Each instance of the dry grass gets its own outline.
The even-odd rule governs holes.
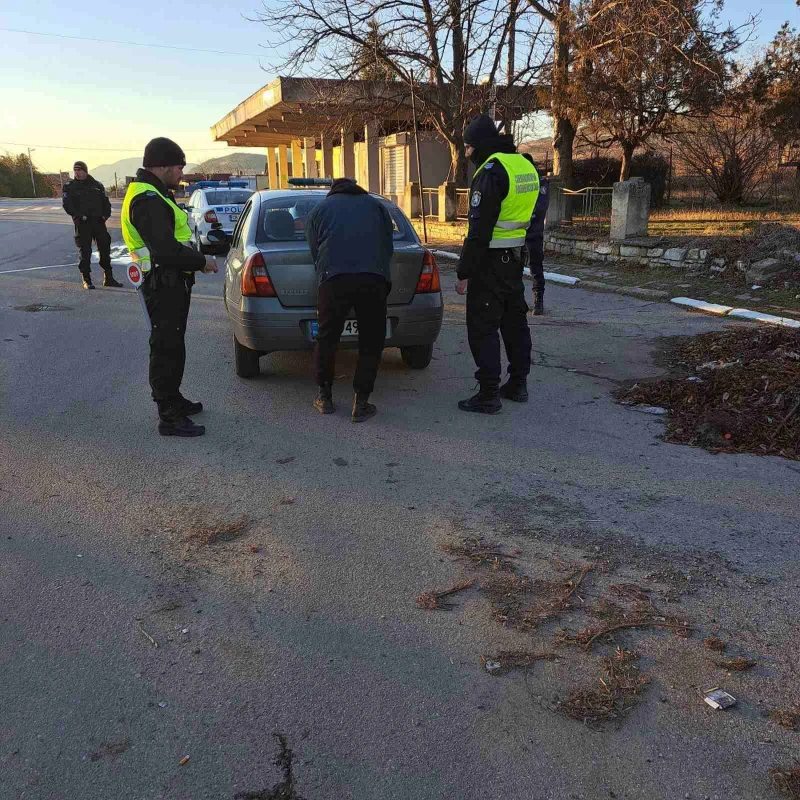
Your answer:
[[[787,729],[792,731],[800,729],[800,704],[798,704],[786,709],[775,709],[770,712],[770,718],[779,725]]]
[[[758,662],[756,660],[739,657],[719,660],[712,659],[713,663],[719,667],[731,671],[741,672],[746,671],[756,666]]]
[[[212,546],[222,542],[230,542],[240,537],[245,531],[249,523],[248,515],[243,515],[239,518],[227,523],[210,523],[191,527],[185,532],[184,539],[188,542],[195,542],[205,546]]]
[[[779,793],[788,797],[792,800],[800,800],[800,761],[797,761],[792,768],[780,767],[776,767],[770,770],[769,774],[773,788]]]
[[[474,580],[470,579],[442,591],[438,591],[429,590],[419,595],[416,600],[417,607],[427,610],[438,610],[451,608],[455,605],[451,603],[442,603],[443,599],[473,586]]]
[[[724,651],[726,647],[726,643],[718,637],[709,637],[705,639],[704,638],[703,643],[704,647],[713,651],[720,652]]]
[[[641,693],[648,682],[648,678],[640,672],[634,662],[639,658],[636,654],[618,648],[613,657],[603,657],[604,676],[599,678],[597,687],[572,690],[565,700],[558,702],[555,707],[557,711],[572,719],[591,724],[617,720],[636,704]]]

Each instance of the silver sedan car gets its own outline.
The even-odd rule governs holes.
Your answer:
[[[232,324],[236,374],[245,379],[259,375],[259,357],[274,352],[312,349],[318,329],[317,306],[318,281],[305,233],[305,222],[310,212],[328,193],[320,190],[290,189],[261,191],[250,197],[233,232],[225,266],[224,303]],[[439,274],[434,256],[421,243],[409,221],[396,205],[375,194],[389,211],[394,226],[394,253],[392,261],[392,289],[387,301],[386,347],[399,347],[404,363],[412,369],[425,369],[431,361],[434,343],[441,331],[443,308]],[[354,316],[345,323],[340,347],[357,347],[358,328]]]

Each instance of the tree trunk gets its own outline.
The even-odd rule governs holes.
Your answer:
[[[621,145],[623,153],[620,175],[620,181],[626,181],[630,178],[631,168],[634,150],[634,146],[630,143],[626,142],[622,142]]]
[[[553,125],[553,175],[562,179],[566,188],[572,188],[573,182],[573,145],[576,134],[576,130],[568,118],[559,118],[554,116]]]
[[[553,172],[555,177],[561,178],[568,189],[573,187],[573,147],[576,130],[569,116],[570,104],[570,74],[569,70],[571,21],[569,0],[559,0],[559,10],[554,23],[555,40],[554,44],[551,112],[553,119]]]
[[[467,179],[467,174],[468,162],[464,152],[463,142],[453,142],[449,142],[451,158],[451,169],[452,179],[458,188],[464,188],[468,186]]]

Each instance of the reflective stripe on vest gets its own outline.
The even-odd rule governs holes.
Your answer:
[[[121,224],[123,238],[133,261],[144,275],[149,272],[152,266],[150,253],[139,233],[133,225],[130,218],[130,208],[134,199],[145,192],[153,192],[163,199],[172,209],[174,218],[174,235],[176,240],[183,243],[189,241],[192,237],[191,231],[188,225],[188,215],[182,210],[168,197],[159,192],[153,185],[143,182],[134,181],[128,186],[121,211]]]
[[[490,161],[498,163],[507,171],[509,182],[509,192],[502,202],[499,217],[494,227],[489,247],[493,249],[520,247],[524,245],[526,232],[530,225],[540,188],[539,176],[533,165],[520,154],[495,153],[476,169],[474,180]]]

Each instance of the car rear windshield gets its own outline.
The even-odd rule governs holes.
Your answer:
[[[221,190],[206,192],[205,194],[208,205],[213,206],[218,205],[245,204],[253,192],[250,190],[242,189],[240,190]]]
[[[281,241],[305,241],[305,225],[310,212],[324,199],[325,195],[321,194],[314,196],[288,196],[262,199],[260,216],[256,239],[259,244]],[[393,240],[415,241],[413,230],[399,209],[392,203],[384,201],[384,206],[389,212],[393,225]]]

